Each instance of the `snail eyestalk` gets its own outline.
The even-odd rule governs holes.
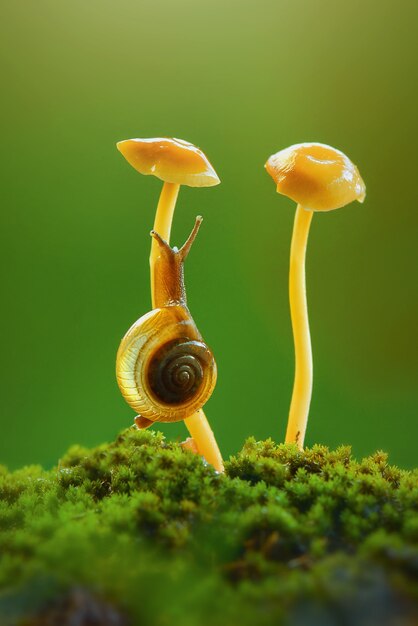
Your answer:
[[[300,449],[303,449],[312,391],[313,368],[305,283],[305,262],[307,242],[313,211],[328,211],[342,207],[355,200],[363,203],[365,196],[365,185],[355,165],[340,151],[321,143],[306,143],[295,145],[280,151],[269,158],[265,166],[277,186],[277,192],[289,197],[298,203],[295,219],[291,249],[289,283],[290,306],[295,348],[295,377],[286,435],[286,443],[296,443]]]
[[[179,251],[182,259],[184,263],[184,261],[188,255],[198,233],[203,220],[202,216],[196,216],[195,224],[188,238]]]

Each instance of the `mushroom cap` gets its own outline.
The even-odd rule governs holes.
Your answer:
[[[153,175],[166,182],[197,187],[213,186],[219,184],[220,180],[211,164],[203,152],[192,144],[183,140],[172,138],[136,138],[121,141],[117,143],[117,148],[129,163],[140,173],[146,175]]]
[[[277,186],[277,192],[289,197],[305,208],[315,211],[327,211],[340,208],[355,200],[363,203],[366,193],[366,188],[357,168],[345,154],[338,150],[327,145],[319,143],[301,143],[282,150],[271,156],[265,165],[267,172],[271,175]]]

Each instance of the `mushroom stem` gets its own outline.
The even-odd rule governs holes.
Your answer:
[[[294,339],[295,355],[295,375],[293,391],[289,414],[285,443],[296,443],[302,450],[304,441],[312,392],[313,366],[312,361],[312,352],[308,316],[306,293],[305,264],[306,248],[313,212],[298,205],[296,212],[291,246],[289,284],[289,291],[291,315]]]
[[[184,420],[189,432],[195,443],[199,454],[200,454],[219,472],[224,472],[224,467],[222,457],[212,430],[202,409],[200,409],[191,416]]]
[[[153,230],[158,233],[161,238],[169,243],[173,217],[180,186],[179,184],[174,183],[164,182],[160,196],[156,212]],[[151,289],[152,305],[155,309],[155,296],[154,273],[155,263],[157,258],[160,254],[160,249],[157,241],[153,238],[151,246],[150,262],[151,284]]]

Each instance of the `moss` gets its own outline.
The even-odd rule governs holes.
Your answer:
[[[241,452],[227,463],[225,475],[219,475],[199,457],[151,431],[126,430],[113,443],[90,450],[75,446],[62,458],[57,468],[47,471],[35,466],[11,473],[0,467],[0,624],[27,626],[42,624],[138,624],[199,626],[248,624],[319,625],[411,626],[417,623],[418,605],[418,471],[407,472],[389,465],[385,454],[380,452],[357,463],[346,446],[333,451],[319,445],[300,453],[294,446],[248,440]]]

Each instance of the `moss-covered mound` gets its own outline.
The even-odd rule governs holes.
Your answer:
[[[249,440],[239,455],[228,463],[226,475],[219,475],[199,457],[151,432],[128,429],[114,443],[91,450],[73,447],[54,470],[31,467],[12,473],[0,468],[0,623],[8,626],[133,625],[172,626],[241,625],[395,626],[418,625],[418,472],[405,472],[389,465],[383,452],[357,463],[346,447],[333,452],[319,445],[300,453],[295,447]]]

